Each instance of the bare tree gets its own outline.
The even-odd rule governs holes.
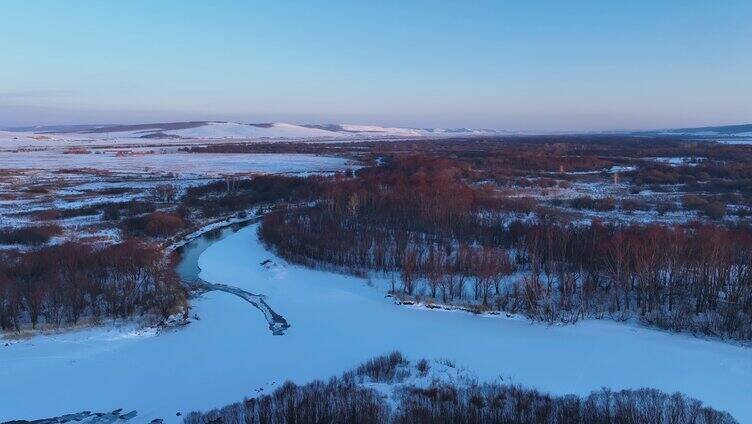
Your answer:
[[[420,258],[418,251],[409,247],[402,261],[401,278],[403,285],[403,292],[407,294],[412,295],[414,291],[417,274]]]

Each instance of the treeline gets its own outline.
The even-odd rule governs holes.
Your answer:
[[[333,377],[326,382],[316,381],[302,386],[287,382],[270,394],[253,398],[205,413],[192,412],[183,420],[187,424],[228,424],[232,423],[265,424],[363,423],[368,424],[404,423],[529,424],[655,424],[668,423],[729,424],[737,422],[728,413],[717,411],[679,393],[670,395],[653,389],[624,390],[616,392],[605,389],[598,390],[585,397],[548,395],[529,388],[496,384],[458,384],[451,382],[434,381],[426,387],[408,386],[391,387],[395,394],[390,401],[379,392],[360,383],[365,376],[372,383],[393,384],[393,377],[397,370],[409,365],[398,352],[385,357],[379,357],[340,377]],[[423,360],[416,363],[417,371],[424,375],[428,362]]]
[[[159,247],[131,239],[120,244],[97,248],[85,244],[71,243],[40,249],[26,254],[13,251],[0,253],[0,329],[20,331],[26,324],[34,328],[41,324],[57,327],[77,324],[84,319],[97,322],[103,319],[118,319],[139,316],[160,322],[177,313],[188,314],[187,294],[174,269],[172,258],[167,258]]]
[[[276,175],[262,175],[246,179],[228,177],[223,180],[188,188],[185,194],[181,199],[178,211],[185,215],[190,211],[200,211],[204,217],[215,217],[222,214],[247,209],[257,204],[281,201],[293,202],[313,199],[319,194],[321,177],[312,177],[305,178]]]
[[[752,230],[711,225],[671,226],[650,225],[646,226],[569,225],[552,216],[540,216],[535,222],[501,222],[499,215],[516,204],[480,186],[463,183],[463,176],[470,170],[450,159],[412,158],[394,160],[387,166],[363,170],[355,178],[337,177],[323,187],[320,203],[303,208],[280,209],[264,217],[259,232],[262,240],[287,259],[312,266],[330,265],[358,274],[374,271],[394,274],[392,290],[406,297],[424,296],[447,303],[470,303],[482,310],[494,309],[523,314],[535,320],[572,322],[587,317],[608,317],[624,320],[634,318],[665,329],[690,331],[742,340],[752,340]]]

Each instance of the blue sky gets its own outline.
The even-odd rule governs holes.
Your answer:
[[[303,123],[347,122],[411,126],[464,126],[527,130],[575,130],[665,127],[752,122],[752,1],[656,1],[329,1],[51,0],[2,0],[0,12],[0,125],[71,123],[120,123],[196,119],[238,120],[246,122],[285,121]]]

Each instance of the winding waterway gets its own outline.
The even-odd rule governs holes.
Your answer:
[[[196,291],[204,293],[214,291],[226,292],[242,298],[264,315],[270,330],[274,335],[283,335],[290,325],[284,317],[273,310],[266,301],[264,295],[255,294],[231,285],[207,282],[200,278],[200,268],[197,263],[200,256],[211,244],[232,234],[255,221],[246,221],[215,229],[205,233],[199,237],[179,247],[175,251],[180,255],[181,259],[176,269],[182,281]]]

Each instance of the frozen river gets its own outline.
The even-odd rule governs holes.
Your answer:
[[[370,285],[357,278],[290,265],[266,250],[256,238],[256,224],[212,242],[203,239],[201,249],[195,249],[202,279],[265,295],[269,306],[285,317],[291,326],[283,336],[272,335],[261,312],[242,299],[229,293],[211,292],[194,302],[195,312],[201,317],[183,329],[158,334],[120,329],[94,329],[35,339],[0,347],[0,420],[39,418],[81,411],[137,410],[139,419],[164,418],[168,422],[181,420],[176,414],[209,409],[254,395],[258,390],[269,391],[287,379],[302,382],[338,374],[373,356],[398,349],[409,357],[450,358],[482,379],[519,383],[550,392],[585,394],[600,387],[623,388],[652,387],[671,392],[678,390],[734,415],[741,422],[752,422],[752,349],[605,321],[588,321],[570,326],[544,326],[522,320],[477,316],[462,312],[431,311],[395,305],[385,297],[381,281]]]

